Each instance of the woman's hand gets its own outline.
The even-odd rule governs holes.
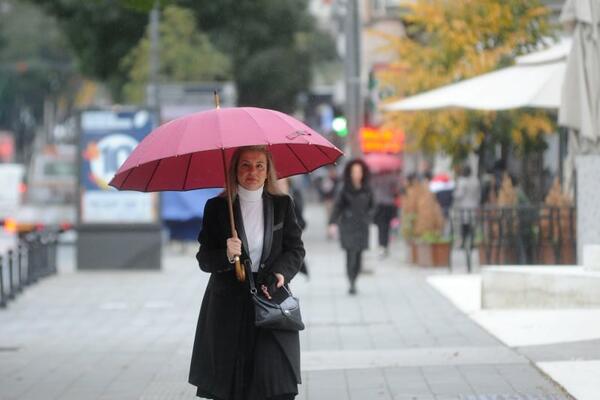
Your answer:
[[[275,277],[276,277],[277,281],[276,287],[279,288],[283,286],[285,282],[285,279],[283,275],[279,273],[274,273]],[[266,298],[270,300],[272,297],[268,291],[268,289],[265,285],[261,285],[261,289]]]
[[[238,238],[228,238],[227,241],[227,251],[226,249],[228,259],[233,260],[235,256],[240,256],[241,254],[242,241]]]

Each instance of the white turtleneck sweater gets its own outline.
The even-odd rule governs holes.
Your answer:
[[[252,262],[251,272],[256,272],[259,270],[262,253],[264,237],[264,216],[262,195],[264,186],[257,190],[253,191],[247,190],[238,184],[238,197],[239,197],[244,229],[248,243],[249,256]]]

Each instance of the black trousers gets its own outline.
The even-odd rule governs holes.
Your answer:
[[[377,206],[376,215],[375,213],[374,221],[378,229],[378,241],[380,246],[386,248],[388,247],[390,234],[390,224],[392,219],[397,216],[397,207],[394,205],[387,205],[381,204]]]
[[[462,223],[461,226],[461,247],[464,248],[472,247],[473,243],[473,228],[471,224],[469,223]]]
[[[362,250],[347,250],[347,261],[346,265],[347,269],[347,275],[350,283],[352,286],[355,282],[361,270],[362,266]]]

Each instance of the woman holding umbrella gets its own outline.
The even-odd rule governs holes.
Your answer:
[[[196,256],[201,270],[212,273],[202,303],[192,357],[189,382],[197,387],[197,395],[208,399],[231,400],[269,399],[274,400],[294,399],[298,391],[297,386],[300,382],[300,349],[298,332],[257,328],[254,324],[254,311],[247,280],[239,282],[234,271],[234,258],[239,257],[244,264],[249,265],[255,281],[267,298],[276,297],[278,288],[288,284],[300,268],[305,254],[300,229],[294,211],[293,201],[277,189],[275,167],[266,146],[250,146],[237,149],[230,162],[228,191],[233,195],[236,233],[230,229],[227,200],[224,195],[210,200],[206,204],[202,230],[199,236],[200,249]]]
[[[347,274],[349,281],[349,294],[356,295],[356,280],[362,268],[362,252],[369,246],[369,229],[374,205],[373,194],[369,182],[369,170],[366,163],[359,159],[354,159],[347,164],[344,170],[344,181],[343,186],[336,199],[330,221],[330,230],[334,230],[337,223],[340,227],[341,246],[347,251]]]
[[[290,282],[300,267],[305,253],[291,198],[278,193],[276,179],[310,172],[336,161],[343,153],[315,131],[293,117],[274,110],[252,107],[221,108],[215,94],[216,109],[190,114],[162,125],[146,136],[121,165],[109,184],[117,189],[148,192],[225,187],[223,195],[206,202],[202,231],[199,236],[200,248],[197,257],[201,269],[211,274],[202,302],[190,368],[189,382],[197,387],[197,395],[205,398],[226,400],[282,400],[295,398],[300,380],[300,351],[298,332],[268,330],[255,327],[253,300],[246,271],[253,276],[260,292],[276,301],[283,298],[284,290],[276,290]],[[280,167],[276,174],[273,159]]]

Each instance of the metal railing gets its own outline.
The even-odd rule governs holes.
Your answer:
[[[489,207],[465,209],[453,209],[450,216],[450,230],[454,243],[460,243],[460,247],[465,249],[468,269],[472,271],[472,251],[478,249],[480,264],[509,265],[562,264],[576,264],[576,209],[571,207],[524,206],[508,207]]]
[[[56,273],[57,269],[57,254],[58,232],[52,231],[37,231],[21,235],[15,248],[11,249],[0,255],[0,308],[6,307],[9,301],[13,300],[28,286],[49,275]]]

